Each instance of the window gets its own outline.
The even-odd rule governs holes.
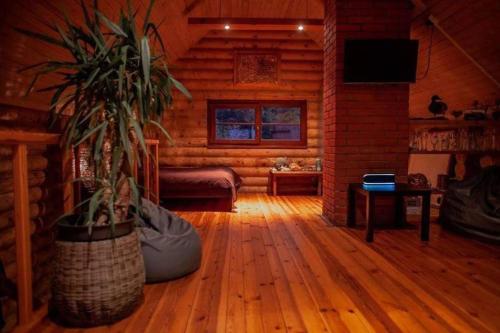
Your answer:
[[[282,148],[283,147],[307,147],[307,113],[305,101],[208,101],[208,138],[209,146],[229,147],[242,146],[252,147],[259,146]]]

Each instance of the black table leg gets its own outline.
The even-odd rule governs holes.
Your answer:
[[[430,194],[423,194],[422,197],[422,205],[421,232],[421,240],[423,241],[427,241],[429,240],[430,218]]]
[[[371,193],[368,193],[367,197],[366,212],[367,225],[366,234],[366,241],[368,242],[372,242],[374,238],[374,234],[375,214],[375,195]]]
[[[348,191],[348,214],[347,223],[348,227],[354,227],[356,224],[356,201],[355,203],[356,192],[351,188],[353,187],[349,186]]]
[[[395,196],[395,223],[396,227],[402,227],[404,224],[405,220],[403,212],[404,212],[404,203],[403,196],[396,193]]]

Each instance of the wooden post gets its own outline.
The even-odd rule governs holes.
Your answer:
[[[14,203],[15,223],[16,245],[17,271],[18,295],[18,317],[19,325],[24,325],[29,323],[33,314],[32,287],[32,272],[31,249],[31,227],[29,207],[28,182],[27,145],[23,143],[14,146],[13,164],[14,182]]]
[[[149,154],[151,145],[147,145],[146,147],[146,151],[144,152],[143,165],[144,189],[144,197],[149,200],[151,200],[151,193],[150,189],[151,185],[150,174],[150,156]]]
[[[153,164],[154,166],[153,174],[155,197],[155,203],[158,204],[160,203],[159,182],[159,144],[157,141],[154,145],[155,154],[154,152],[155,160]]]

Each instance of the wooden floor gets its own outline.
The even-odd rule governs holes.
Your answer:
[[[417,230],[384,230],[376,232],[374,244],[368,245],[362,239],[362,231],[329,226],[320,218],[321,202],[318,197],[271,197],[264,195],[243,195],[238,201],[238,213],[184,213],[180,214],[196,225],[204,241],[203,263],[200,271],[174,282],[146,286],[144,303],[133,316],[113,326],[93,329],[89,332],[304,332],[500,332],[500,247],[465,239],[441,230],[435,223],[431,227],[431,240],[428,244],[420,243]],[[80,332],[88,330],[62,329],[46,319],[32,332]]]

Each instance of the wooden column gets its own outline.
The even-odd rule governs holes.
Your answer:
[[[143,165],[142,164],[143,169],[144,185],[144,197],[149,200],[151,200],[151,191],[150,189],[151,185],[150,174],[150,145],[147,145],[147,151],[144,152]]]
[[[153,186],[155,193],[154,201],[157,205],[158,204],[160,203],[159,182],[159,142],[155,142],[157,143],[153,145],[154,149],[154,153],[155,159],[153,165],[154,165],[153,176],[154,186]]]
[[[19,325],[24,325],[30,322],[33,312],[32,289],[32,271],[31,248],[31,227],[29,207],[28,180],[27,145],[23,143],[14,146],[13,164],[14,182],[14,201],[15,223],[16,245],[17,271],[18,297],[18,317]]]

